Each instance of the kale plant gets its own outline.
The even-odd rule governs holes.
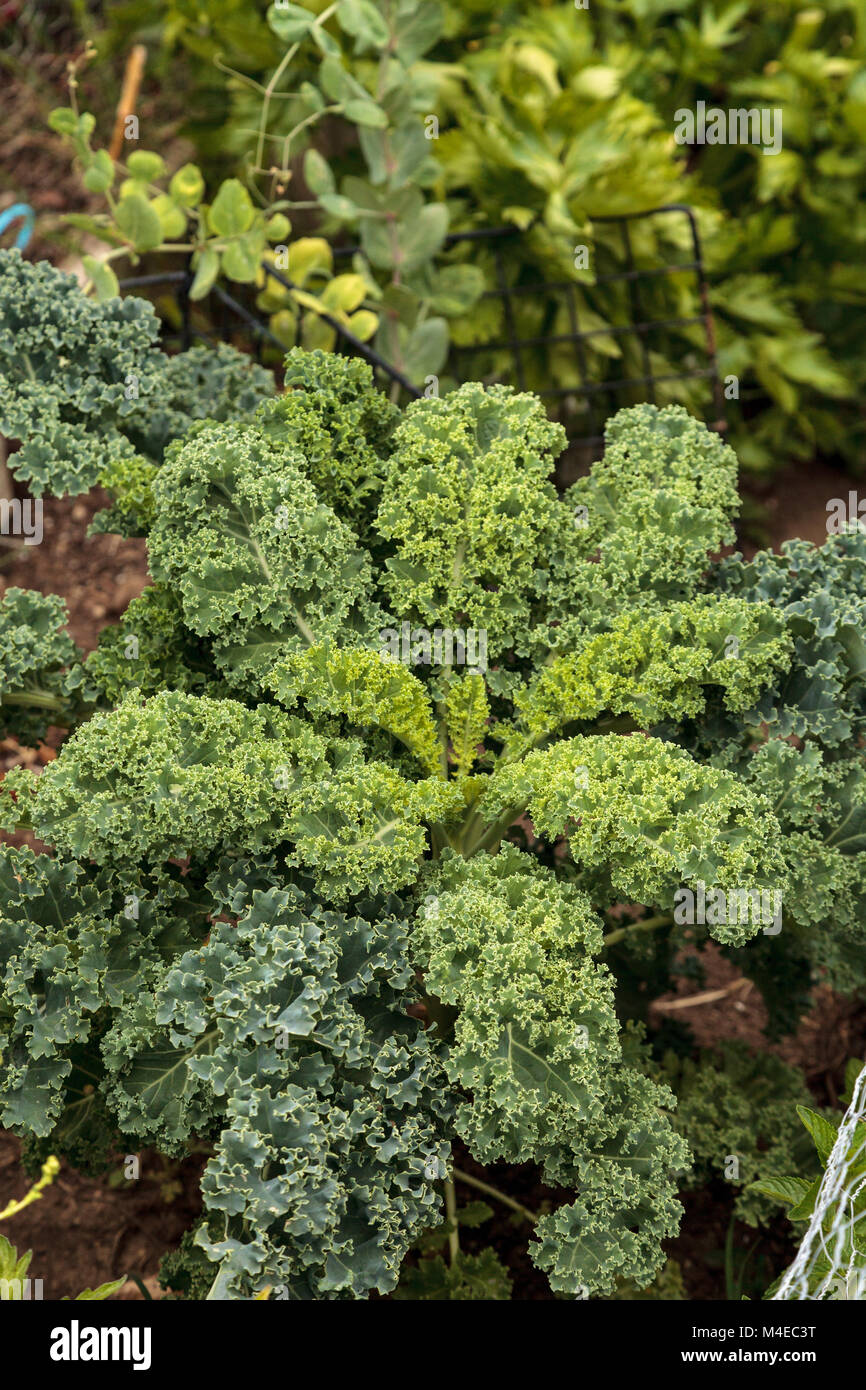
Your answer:
[[[53,693],[71,733],[45,771],[8,773],[1,801],[7,829],[31,829],[49,852],[5,847],[0,862],[0,1121],[59,1154],[91,1158],[106,1146],[154,1146],[173,1156],[206,1145],[202,1221],[173,1262],[173,1280],[214,1298],[346,1299],[394,1290],[405,1255],[453,1202],[450,1140],[457,1134],[479,1163],[538,1164],[544,1183],[573,1194],[542,1213],[530,1236],[531,1255],[560,1296],[647,1287],[664,1264],[663,1242],[679,1228],[678,1176],[692,1166],[668,1086],[656,1079],[617,1004],[618,967],[629,952],[711,937],[738,956],[793,958],[863,979],[863,686],[849,629],[866,537],[845,535],[793,558],[718,561],[738,505],[733,451],[680,407],[624,409],[609,423],[605,458],[563,497],[549,480],[565,436],[534,396],[471,383],[395,412],[360,363],[294,349],[286,362],[290,389],[243,420],[198,422],[168,445],[139,492],[154,583],[82,663],[63,644],[60,606],[31,597],[33,617],[54,620],[28,639],[25,599],[10,597],[17,648],[3,687],[6,718],[33,721],[23,692]],[[820,689],[845,687],[845,724],[835,726],[801,688],[817,642]],[[62,491],[68,471],[61,461],[44,478]],[[687,898],[711,906],[682,925]],[[771,899],[771,919],[747,906]]]
[[[75,278],[46,263],[30,264],[15,250],[0,250],[0,433],[22,445],[8,460],[15,475],[28,483],[32,493],[81,494],[103,481],[110,468],[137,455],[159,461],[169,440],[184,434],[195,418],[229,419],[252,409],[274,390],[272,375],[226,344],[210,350],[199,346],[171,358],[158,349],[158,321],[152,308],[144,299],[112,297],[101,303],[83,296]]]

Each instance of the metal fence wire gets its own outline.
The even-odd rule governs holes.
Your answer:
[[[478,320],[496,324],[492,336],[453,335],[443,385],[464,380],[498,381],[536,392],[565,424],[573,450],[597,449],[602,445],[604,420],[623,405],[684,399],[714,430],[726,429],[723,392],[718,367],[714,326],[698,228],[692,209],[684,204],[667,204],[644,212],[593,217],[592,221],[611,231],[595,248],[596,271],[590,278],[547,279],[515,253],[515,239],[524,234],[514,226],[451,234],[442,255],[450,263],[482,254],[491,286],[480,296]],[[233,293],[217,282],[205,300],[194,303],[188,298],[193,274],[188,268],[127,278],[119,282],[123,292],[166,291],[172,299],[164,334],[166,345],[185,349],[197,342],[231,341],[244,346],[260,361],[287,350],[255,303],[255,291],[240,287]],[[311,308],[305,299],[298,330],[305,314],[315,314],[335,332],[336,350],[368,360],[382,387],[414,399],[426,391],[325,309]],[[688,247],[686,260],[637,257],[631,225],[665,216],[683,219],[679,244]],[[592,293],[617,285],[619,323],[600,317],[587,302]],[[288,291],[300,289],[285,272],[263,261],[264,283],[275,282]],[[335,262],[352,258],[358,247],[333,247]],[[669,296],[659,295],[658,286],[674,277],[684,277]],[[679,370],[658,369],[670,367],[666,346]],[[493,312],[482,311],[486,300]]]

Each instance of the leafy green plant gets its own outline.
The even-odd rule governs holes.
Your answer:
[[[399,409],[376,392],[368,366],[331,354],[293,350],[286,361],[290,389],[239,420],[194,422],[152,465],[137,502],[155,584],[85,660],[19,630],[10,691],[43,690],[72,732],[42,773],[9,771],[0,798],[6,828],[32,830],[50,853],[7,847],[0,853],[0,1121],[70,1157],[152,1144],[169,1157],[207,1146],[202,1221],[166,1276],[209,1298],[343,1299],[394,1290],[406,1254],[442,1215],[456,1216],[449,1141],[456,1132],[479,1164],[536,1164],[554,1194],[528,1230],[530,1253],[557,1295],[583,1297],[650,1285],[679,1222],[678,1181],[692,1161],[672,1118],[674,1092],[652,1075],[630,1020],[617,1011],[617,965],[639,940],[646,951],[710,937],[766,974],[840,954],[863,979],[862,686],[856,665],[846,683],[847,726],[836,729],[801,696],[795,673],[810,660],[801,625],[818,617],[796,585],[822,587],[833,634],[847,626],[866,536],[831,536],[821,551],[771,561],[712,560],[730,540],[737,504],[735,455],[681,407],[635,406],[610,420],[604,460],[563,496],[548,481],[565,436],[532,395],[473,384]],[[433,1267],[441,1297],[474,1296],[494,1268],[461,1260],[448,1227],[450,1265]],[[742,893],[771,899],[772,916],[725,907]],[[685,927],[679,915],[684,893],[714,906]],[[62,613],[43,600],[31,610],[62,627]],[[853,650],[841,640],[824,651],[842,666]],[[27,628],[23,598],[12,596],[13,620]]]
[[[76,94],[77,78],[70,83],[72,105],[52,110],[48,124],[70,142],[86,190],[105,197],[109,211],[99,215],[69,214],[70,223],[113,247],[103,258],[86,257],[83,262],[100,299],[110,299],[118,295],[118,283],[110,262],[121,257],[136,265],[142,255],[154,252],[190,252],[195,274],[190,290],[191,299],[201,298],[209,291],[220,271],[238,282],[253,282],[267,242],[285,240],[291,224],[278,208],[264,213],[256,209],[246,189],[236,178],[223,181],[210,203],[205,202],[205,183],[200,169],[190,162],[177,169],[169,180],[165,162],[159,154],[140,148],[132,149],[124,163],[114,160],[106,149],[91,146],[96,124],[93,114],[79,111]],[[125,176],[117,188],[118,174]]]
[[[271,286],[259,297],[259,307],[275,310],[271,331],[290,346],[294,341],[302,310],[314,311],[304,324],[304,346],[334,346],[335,329],[318,315],[322,312],[346,325],[360,341],[372,336],[378,323],[375,313],[359,308],[368,288],[358,275],[334,276],[327,242],[306,238],[290,247],[285,245],[292,226],[283,209],[289,204],[273,195],[264,207],[257,207],[245,185],[237,177],[224,179],[209,202],[202,170],[189,161],[170,174],[161,155],[138,146],[123,161],[116,160],[105,148],[92,148],[96,120],[92,113],[78,110],[79,69],[94,55],[89,45],[81,59],[69,66],[70,106],[52,110],[48,125],[69,141],[86,191],[105,197],[107,212],[95,214],[68,214],[68,224],[102,241],[111,249],[101,256],[85,255],[82,261],[90,278],[88,285],[102,301],[119,295],[118,281],[110,262],[121,259],[134,266],[151,253],[179,253],[188,256],[192,274],[187,293],[193,302],[206,297],[220,276],[236,282]],[[298,279],[291,287],[266,277],[263,267],[267,263]],[[322,296],[312,292],[325,283]]]
[[[240,69],[259,82],[266,81],[275,61],[274,36],[265,19],[267,5],[260,0],[253,6],[245,0],[210,0],[206,8],[187,0],[123,0],[101,10],[89,33],[101,70],[127,54],[134,43],[145,43],[148,48],[148,72],[159,87],[165,122],[191,141],[209,182],[236,172],[233,164],[241,138],[241,150],[246,149],[247,139],[239,136],[232,123],[232,87],[225,81],[224,64]]]
[[[416,1265],[405,1264],[394,1297],[401,1301],[501,1301],[510,1299],[512,1286],[510,1276],[493,1250],[488,1248],[477,1254],[469,1254],[459,1249],[459,1231],[481,1227],[493,1214],[493,1209],[484,1202],[473,1202],[454,1210],[439,1226],[424,1235],[417,1244],[421,1255]],[[448,1263],[439,1252],[447,1245],[451,1249]]]
[[[87,186],[106,193],[110,211],[100,218],[73,218],[74,224],[113,243],[109,258],[160,250],[189,252],[195,272],[191,298],[204,297],[220,275],[258,285],[257,306],[269,314],[272,332],[287,346],[330,349],[335,343],[334,319],[361,341],[368,341],[409,380],[421,387],[444,368],[449,344],[448,319],[467,314],[483,291],[483,273],[472,265],[438,265],[449,224],[448,207],[432,193],[439,169],[432,153],[435,138],[434,89],[423,60],[440,35],[441,8],[430,0],[405,0],[381,7],[355,0],[314,7],[278,2],[266,11],[273,59],[265,73],[238,49],[232,13],[211,16],[211,40],[198,45],[220,68],[232,108],[228,139],[242,177],[224,180],[209,207],[200,169],[187,164],[166,183],[164,161],[157,155],[136,149],[127,159],[126,178],[113,193],[116,172],[105,151],[90,149],[93,119],[72,109],[53,113],[52,124],[72,138]],[[329,238],[346,232],[361,242],[349,269],[336,275],[331,244],[321,236],[304,236],[285,246],[291,228],[285,213],[313,214]],[[321,128],[341,131],[337,142],[354,150],[348,159],[329,160],[314,141]],[[191,41],[189,17],[181,7],[166,18],[174,42]],[[117,292],[109,266],[87,262],[105,293]],[[230,65],[216,44],[221,32],[238,67]]]
[[[866,35],[861,7],[848,1],[823,8],[777,1],[756,5],[728,0],[710,10],[697,4],[653,6],[654,14],[633,3],[619,7],[610,41],[650,55],[650,63],[630,61],[629,88],[654,105],[667,125],[676,109],[705,98],[723,106],[766,106],[783,111],[784,148],[770,159],[737,145],[708,145],[699,152],[697,202],[723,210],[723,220],[707,244],[715,285],[712,298],[719,323],[722,370],[740,374],[746,399],[768,401],[771,407],[737,433],[737,446],[745,465],[765,468],[781,449],[807,459],[818,449],[841,456],[854,471],[862,462],[862,425],[855,405],[865,377],[860,338],[851,330],[863,303],[862,248],[864,229],[862,207],[866,170],[862,138],[866,120]],[[677,9],[675,24],[661,19]]]
[[[198,346],[171,358],[157,348],[158,322],[151,306],[141,299],[112,297],[101,303],[83,296],[75,279],[44,262],[31,265],[18,251],[0,249],[0,433],[21,445],[9,458],[9,467],[38,497],[48,489],[56,495],[77,495],[112,477],[126,483],[130,470],[161,459],[167,443],[199,418],[228,419],[247,413],[274,390],[273,375],[226,344],[212,350]]]
[[[203,14],[184,0],[137,0],[108,14],[101,52],[159,33],[158,64],[185,50],[184,78],[200,91],[191,125],[203,152],[236,161],[232,173],[263,180],[263,197],[291,195],[303,166],[308,176],[299,204],[325,213],[324,233],[349,227],[362,241],[361,259],[351,269],[367,282],[367,310],[379,316],[375,345],[421,386],[428,374],[444,374],[445,348],[511,340],[500,302],[497,266],[482,238],[433,261],[446,223],[448,231],[512,226],[504,273],[513,288],[512,327],[527,343],[520,353],[525,385],[536,390],[574,385],[576,369],[569,302],[563,293],[540,294],[541,281],[573,285],[587,375],[595,382],[641,378],[650,359],[659,403],[675,401],[706,417],[709,407],[701,370],[706,364],[703,326],[686,322],[703,311],[689,275],[642,279],[637,303],[629,280],[594,285],[595,273],[621,274],[629,268],[618,233],[598,219],[609,213],[642,212],[664,203],[689,203],[696,211],[708,267],[731,436],[743,467],[768,473],[784,458],[837,454],[855,471],[862,460],[862,424],[856,404],[866,373],[856,311],[863,303],[862,263],[866,54],[861,8],[849,0],[824,7],[746,0],[623,0],[576,11],[570,0],[529,6],[473,0],[471,4],[307,0],[238,19],[237,0],[218,0]],[[783,148],[771,159],[751,145],[676,146],[675,114],[700,102],[734,108],[767,107],[783,111]],[[676,218],[631,224],[632,252],[639,267],[692,260],[691,245]],[[474,375],[490,381],[513,369],[511,353],[502,346],[472,360]],[[636,318],[668,323],[641,341],[617,331]],[[296,334],[300,307],[287,296],[281,332]],[[565,400],[577,431],[584,433],[581,400]],[[281,42],[293,56],[278,81]],[[425,256],[405,273],[419,241]],[[543,349],[532,340],[551,335],[554,343]]]
[[[340,0],[320,8],[280,2],[268,8],[268,24],[286,51],[264,87],[244,81],[235,108],[239,124],[248,110],[258,134],[246,161],[247,177],[269,197],[288,189],[298,173],[297,156],[303,152],[304,198],[287,203],[288,207],[316,208],[328,234],[348,230],[360,240],[351,275],[338,276],[321,299],[343,310],[369,305],[348,321],[370,323],[377,352],[419,387],[444,368],[449,342],[448,319],[470,311],[483,289],[483,277],[477,267],[437,265],[449,224],[449,208],[431,194],[439,170],[432,153],[438,128],[433,110],[434,90],[423,59],[440,37],[441,9],[429,0],[405,0],[379,7],[360,0]],[[342,178],[310,137],[325,116],[351,132],[355,156]],[[271,282],[259,302],[290,317],[277,320],[288,346],[296,342],[297,311],[286,305],[289,296]],[[317,240],[296,259],[303,265],[314,255],[320,268],[328,253]],[[308,337],[304,347],[328,346]],[[298,87],[296,69],[308,76]],[[284,90],[287,76],[293,79],[292,90]]]
[[[122,165],[91,144],[95,117],[78,109],[76,66],[70,84],[72,106],[51,112],[50,125],[71,141],[86,189],[106,197],[108,212],[95,216],[73,215],[70,222],[113,247],[104,258],[84,258],[98,296],[108,299],[119,292],[110,261],[158,252],[185,252],[195,273],[189,291],[191,300],[204,299],[219,277],[259,286],[258,305],[271,315],[271,331],[287,346],[331,349],[335,342],[334,318],[362,342],[377,334],[376,347],[411,379],[420,381],[443,366],[449,337],[441,306],[466,310],[481,291],[481,274],[467,267],[435,272],[432,258],[442,246],[449,218],[444,204],[425,199],[420,186],[436,175],[418,106],[430,103],[416,73],[419,58],[437,39],[439,7],[405,2],[383,12],[353,0],[340,0],[317,15],[291,3],[273,5],[268,13],[275,55],[287,45],[266,84],[226,68],[254,101],[254,143],[245,162],[245,180],[226,178],[208,203],[201,168],[188,162],[170,176],[161,155],[137,147]],[[369,177],[347,179],[340,194],[326,159],[308,144],[310,129],[326,118],[345,120],[358,134]],[[330,244],[314,236],[285,245],[292,228],[286,210],[318,208],[331,226],[359,228],[362,252],[351,272],[335,275]],[[365,63],[372,50],[378,66],[372,93],[356,76],[327,24],[335,19],[342,43]],[[306,147],[303,172],[308,194],[298,200],[284,197],[294,177],[293,160]],[[283,90],[287,78],[297,83],[297,68],[309,65],[312,50],[316,68],[297,94]],[[274,107],[281,108],[274,131]]]
[[[702,1052],[697,1062],[666,1053],[660,1075],[677,1095],[676,1126],[689,1145],[693,1161],[687,1184],[700,1187],[713,1178],[728,1182],[735,1193],[733,1213],[742,1222],[754,1227],[765,1224],[773,1209],[767,1192],[773,1177],[797,1169],[804,1175],[814,1168],[813,1156],[796,1119],[794,1106],[811,1100],[801,1072],[770,1053],[751,1053],[741,1044],[726,1042],[718,1052]]]

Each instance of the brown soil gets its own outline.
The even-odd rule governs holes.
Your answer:
[[[699,1047],[712,1047],[721,1038],[739,1041],[756,1050],[770,1051],[802,1070],[821,1104],[836,1104],[845,1063],[853,1056],[866,1055],[866,1006],[839,996],[821,985],[814,990],[811,1009],[802,1017],[797,1033],[770,1044],[763,1033],[768,1018],[759,992],[710,941],[699,954],[706,980],[697,988],[691,978],[679,977],[675,988],[651,1003],[650,1020],[656,1025],[666,1016],[688,1024]]]
[[[144,1297],[131,1276],[141,1279],[154,1299],[163,1296],[156,1279],[161,1256],[176,1246],[201,1209],[198,1191],[202,1160],[186,1160],[183,1165],[167,1165],[155,1152],[147,1151],[140,1155],[140,1176],[134,1181],[123,1176],[120,1158],[117,1169],[100,1180],[89,1180],[66,1168],[31,1206],[2,1222],[0,1232],[20,1251],[33,1250],[28,1277],[43,1280],[44,1299],[74,1298],[83,1290],[126,1275],[130,1281],[114,1297],[137,1300]],[[31,1185],[19,1164],[19,1140],[0,1130],[0,1204],[23,1196]]]
[[[743,491],[746,501],[745,514],[751,510],[749,504],[756,504],[759,511],[756,528],[757,536],[752,538],[746,527],[741,547],[748,556],[765,545],[777,548],[786,538],[803,538],[820,546],[827,538],[827,503],[834,498],[848,499],[849,491],[857,489],[857,481],[850,475],[824,462],[815,460],[808,464],[793,464],[775,474],[767,484],[746,477],[743,481]]]
[[[49,110],[66,102],[65,69],[66,57],[57,55],[29,55],[19,80],[9,79],[4,102],[4,131],[2,167],[0,171],[0,210],[18,202],[28,203],[37,215],[35,231],[26,249],[28,259],[61,261],[70,243],[60,224],[62,214],[86,211],[93,200],[82,188],[80,177],[74,172],[70,153],[62,138],[46,127]],[[11,244],[9,236],[4,235],[3,245]]]
[[[108,623],[116,622],[133,598],[137,596],[148,581],[145,541],[110,535],[86,536],[93,514],[108,504],[107,496],[98,490],[87,496],[75,499],[43,498],[43,543],[37,546],[0,547],[0,592],[13,586],[60,594],[66,600],[70,613],[69,629],[74,640],[87,652],[95,647],[100,630]]]

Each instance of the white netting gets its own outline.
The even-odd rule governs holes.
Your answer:
[[[813,1214],[794,1261],[783,1277],[773,1298],[777,1300],[813,1300],[866,1299],[866,1178],[866,1073],[865,1065],[857,1077],[852,1096],[828,1160]]]

